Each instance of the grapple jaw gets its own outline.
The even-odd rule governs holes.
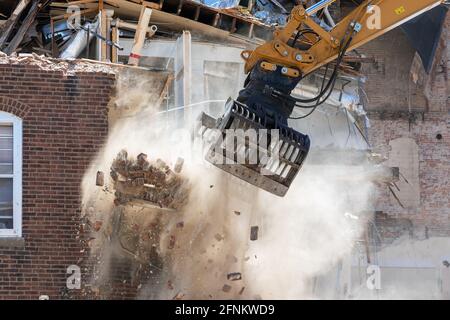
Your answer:
[[[309,137],[298,132],[278,121],[254,111],[242,103],[229,99],[226,105],[226,113],[217,120],[203,112],[199,117],[200,133],[203,137],[208,136],[210,147],[206,154],[206,160],[215,166],[251,184],[278,196],[284,196],[298,173],[308,153],[310,146]]]

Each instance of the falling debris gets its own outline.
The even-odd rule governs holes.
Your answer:
[[[98,171],[96,177],[96,185],[99,186],[104,186],[104,173],[102,171]]]
[[[184,162],[184,159],[182,158],[178,158],[174,167],[174,171],[177,173],[180,173],[182,170]]]
[[[170,249],[174,249],[176,241],[176,240],[175,236],[171,235],[170,238],[169,244],[168,248]]]
[[[171,299],[174,300],[182,300],[185,295],[183,293],[179,292]]]
[[[93,227],[94,231],[98,232],[101,228],[103,224],[102,221],[95,221],[94,225]]]
[[[229,285],[225,284],[222,288],[222,291],[227,293],[231,291],[232,287]]]
[[[257,226],[252,226],[250,232],[250,240],[252,241],[256,241],[258,238],[259,227]]]
[[[183,228],[184,227],[184,223],[182,220],[180,223],[179,221],[176,225],[177,228]]]
[[[181,176],[170,169],[163,160],[158,159],[153,163],[149,162],[146,154],[142,153],[137,156],[136,160],[129,159],[128,154],[125,150],[121,150],[113,162],[110,175],[113,180],[116,198],[116,203],[123,205],[127,203],[144,206],[147,204],[162,208],[179,209],[185,205],[188,199],[189,191],[189,187],[187,181]]]
[[[241,273],[235,272],[237,273],[230,273],[227,275],[227,279],[231,281],[237,281],[242,279],[242,277]]]

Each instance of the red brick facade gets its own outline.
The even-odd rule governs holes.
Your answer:
[[[77,291],[71,292],[66,291],[67,266],[78,263],[83,254],[80,241],[77,237],[80,215],[80,186],[83,175],[90,162],[106,139],[108,131],[108,116],[107,107],[115,79],[114,74],[98,72],[75,72],[71,75],[67,75],[60,71],[45,70],[39,66],[27,64],[0,64],[0,111],[11,113],[23,119],[23,240],[15,241],[0,238],[0,299],[36,299],[41,295],[48,295],[52,300],[78,295]]]

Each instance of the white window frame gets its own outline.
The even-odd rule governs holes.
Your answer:
[[[0,178],[13,178],[13,229],[0,229],[0,238],[5,237],[22,237],[22,119],[12,114],[0,111],[0,124],[13,125],[13,174],[0,174]]]

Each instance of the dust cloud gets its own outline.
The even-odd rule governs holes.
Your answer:
[[[361,213],[367,211],[373,191],[371,179],[348,180],[342,177],[351,176],[351,170],[344,166],[326,166],[333,163],[333,154],[322,161],[325,165],[316,165],[307,161],[284,198],[277,197],[230,176],[202,160],[202,150],[193,147],[190,133],[194,123],[187,123],[182,119],[195,119],[200,112],[201,104],[191,109],[193,114],[187,117],[182,111],[159,114],[159,108],[149,106],[142,112],[116,121],[104,146],[84,176],[82,183],[82,215],[89,237],[90,262],[86,268],[92,276],[87,285],[96,298],[106,298],[119,295],[129,298],[148,299],[307,299],[322,298],[314,292],[312,284],[315,278],[330,271],[344,257],[351,253],[355,242],[362,234],[366,219]],[[184,208],[175,212],[162,209],[133,206],[116,206],[109,171],[113,160],[122,149],[126,150],[130,158],[144,152],[150,161],[162,158],[172,169],[179,156],[185,160],[181,174],[190,184],[189,201]],[[105,172],[105,185],[101,187],[94,185],[97,171]],[[123,101],[130,103],[126,92],[119,92],[118,107]],[[258,227],[257,240],[250,240],[251,227]],[[125,296],[126,286],[135,288],[134,296]],[[131,94],[134,99],[139,96],[134,89]],[[137,105],[142,108],[139,98]]]

